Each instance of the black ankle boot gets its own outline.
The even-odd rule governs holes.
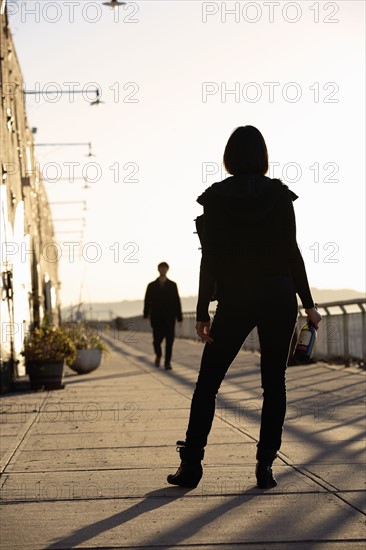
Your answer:
[[[177,441],[177,451],[179,451],[181,463],[176,473],[168,475],[167,479],[168,483],[188,488],[196,488],[202,476],[203,471],[201,463],[204,456],[204,450],[199,448],[187,448],[185,441]]]
[[[272,468],[272,463],[261,462],[257,462],[256,467],[255,473],[257,480],[257,484],[258,488],[264,489],[271,488],[275,487],[277,484],[277,480],[273,477]]]
[[[277,451],[273,449],[261,446],[257,446],[257,451],[256,455],[257,463],[255,473],[257,480],[257,486],[262,489],[272,488],[276,486],[277,482],[273,476],[272,469],[272,465],[273,461],[277,458]]]

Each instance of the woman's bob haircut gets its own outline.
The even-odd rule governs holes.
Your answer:
[[[268,170],[268,153],[265,141],[260,131],[252,126],[249,125],[236,128],[228,140],[224,153],[223,159],[225,168],[228,173],[235,176],[248,173],[252,173],[260,175],[264,175]]]

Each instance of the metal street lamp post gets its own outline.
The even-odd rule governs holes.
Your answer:
[[[88,146],[88,153],[86,156],[90,157],[95,156],[92,152],[92,146],[91,142],[72,142],[68,143],[35,143],[34,146],[39,147],[52,147],[50,146],[66,147],[73,146],[71,147],[78,146]]]
[[[23,92],[24,96],[28,95],[55,94],[69,94],[67,95],[76,94],[85,94],[85,90],[30,90],[24,90]],[[96,89],[91,91],[96,94],[96,99],[88,103],[92,106],[97,105],[101,103],[106,103],[102,101],[101,102],[100,96],[101,97],[100,91],[97,87]]]

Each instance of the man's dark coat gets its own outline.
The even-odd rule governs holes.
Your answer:
[[[146,291],[144,305],[144,310],[143,314],[144,318],[150,317],[151,324],[152,326],[160,324],[173,323],[177,320],[178,322],[182,322],[182,317],[181,304],[176,283],[168,279],[161,285],[158,278],[149,284]]]

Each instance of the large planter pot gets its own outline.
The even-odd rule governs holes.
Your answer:
[[[73,370],[79,374],[85,374],[93,371],[98,368],[101,362],[102,356],[102,350],[98,349],[82,349],[77,351],[77,356],[75,360],[69,367]]]
[[[53,360],[49,360],[45,361],[26,361],[26,371],[30,379],[31,389],[36,390],[43,389],[49,390],[64,389],[64,384],[62,384],[62,379],[65,360],[61,360],[57,361]]]

